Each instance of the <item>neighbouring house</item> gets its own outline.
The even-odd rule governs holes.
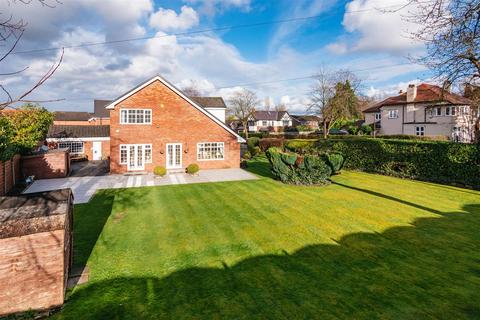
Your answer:
[[[270,111],[260,110],[255,112],[248,122],[248,128],[249,132],[279,132],[283,131],[287,127],[293,126],[292,118],[287,111]]]
[[[319,129],[319,125],[321,121],[321,117],[314,115],[291,115],[293,124],[295,127],[301,125],[301,126],[305,126],[315,130]]]
[[[94,99],[94,112],[66,111],[58,111],[54,112],[54,125],[109,125],[110,121],[109,120],[110,116],[109,114],[109,110],[105,109],[105,106],[111,102],[110,100],[100,100]]]
[[[452,93],[448,90],[435,85],[425,84],[418,85],[410,84],[406,92],[401,92],[396,96],[390,97],[363,111],[365,116],[365,124],[371,124],[375,123],[375,129],[379,134],[390,135],[397,135],[401,134],[423,136],[442,136],[457,142],[471,142],[473,138],[474,120],[473,115],[477,112],[472,108],[470,100],[460,95]]]
[[[58,149],[69,148],[71,159],[80,158],[85,158],[89,160],[97,160],[108,159],[110,155],[110,125],[57,125],[53,124],[50,128],[47,134],[46,140],[50,148]]]
[[[106,109],[110,111],[110,173],[123,173],[133,171],[152,171],[157,166],[163,166],[170,170],[182,170],[190,164],[197,163],[202,169],[221,168],[238,168],[240,164],[240,143],[246,141],[224,123],[224,109],[220,102],[220,98],[190,98],[177,88],[160,76],[155,76],[120,96],[107,105]]]

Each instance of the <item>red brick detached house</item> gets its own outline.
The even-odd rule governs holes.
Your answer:
[[[143,171],[152,172],[155,166],[162,166],[170,170],[182,170],[190,164],[195,163],[199,165],[201,169],[226,168],[238,168],[240,163],[240,143],[245,140],[234,132],[220,120],[184,94],[160,76],[156,76],[133,89],[116,99],[105,107],[110,110],[110,173],[123,173],[133,171]]]

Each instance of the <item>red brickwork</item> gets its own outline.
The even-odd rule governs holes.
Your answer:
[[[4,162],[0,161],[0,197],[6,194],[12,190],[15,184],[16,184],[22,179],[21,175],[20,166],[20,156],[16,154],[13,158]]]
[[[0,315],[29,310],[42,310],[63,304],[65,286],[64,245],[65,230],[60,230],[52,231],[4,239],[0,239]]]
[[[68,152],[60,150],[52,150],[46,153],[22,157],[22,170],[25,177],[35,175],[35,179],[39,179],[60,178],[65,177],[69,174],[70,168],[70,161]]]
[[[197,163],[201,169],[222,168],[238,168],[240,161],[240,145],[237,141],[237,137],[226,130],[159,81],[156,81],[116,105],[114,110],[110,111],[110,143],[111,147],[110,156],[111,160],[110,164],[112,173],[122,173],[127,171],[127,166],[119,164],[120,152],[120,144],[152,144],[152,164],[145,164],[145,170],[151,172],[155,166],[166,166],[166,143],[182,143],[182,166],[185,167],[192,163]],[[198,142],[225,142],[225,160],[197,161],[197,146]],[[152,109],[152,124],[132,124],[124,125],[119,124],[120,108],[129,108]]]

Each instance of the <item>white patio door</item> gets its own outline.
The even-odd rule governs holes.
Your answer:
[[[182,145],[178,143],[173,143],[171,144],[167,144],[166,147],[167,148],[166,153],[166,168],[169,169],[181,168],[182,166]]]
[[[129,171],[144,170],[145,166],[144,155],[144,150],[143,145],[128,145],[127,152],[127,166]]]

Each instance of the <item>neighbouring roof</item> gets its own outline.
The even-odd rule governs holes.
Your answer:
[[[65,111],[57,111],[55,112],[54,113],[54,120],[57,121],[87,121],[91,118],[91,114],[88,112]]]
[[[255,111],[254,116],[255,120],[271,120],[280,121],[285,114],[289,114],[288,113],[287,111]]]
[[[295,120],[303,122],[310,121],[321,121],[321,119],[319,116],[313,115],[291,115],[291,117]]]
[[[70,222],[72,211],[70,209],[73,198],[71,189],[63,189],[54,191],[26,194],[16,196],[0,197],[0,239],[22,236],[37,233],[65,229],[65,224]]]
[[[470,100],[460,95],[449,92],[444,90],[439,86],[427,84],[423,83],[423,84],[417,86],[417,94],[413,102],[414,103],[444,102],[446,102],[455,105],[467,105],[472,104]],[[408,93],[404,92],[396,96],[390,97],[362,111],[366,113],[373,112],[378,112],[382,106],[407,104],[407,94]]]
[[[201,106],[205,108],[226,108],[226,105],[222,97],[195,97],[190,97],[190,99],[191,99]]]
[[[110,125],[52,125],[49,130],[47,134],[47,138],[82,138],[105,137],[110,137]]]
[[[94,113],[90,115],[92,116],[90,117],[101,118],[109,118],[110,116],[110,112],[105,107],[113,101],[109,100],[105,100],[95,99],[94,102]]]

